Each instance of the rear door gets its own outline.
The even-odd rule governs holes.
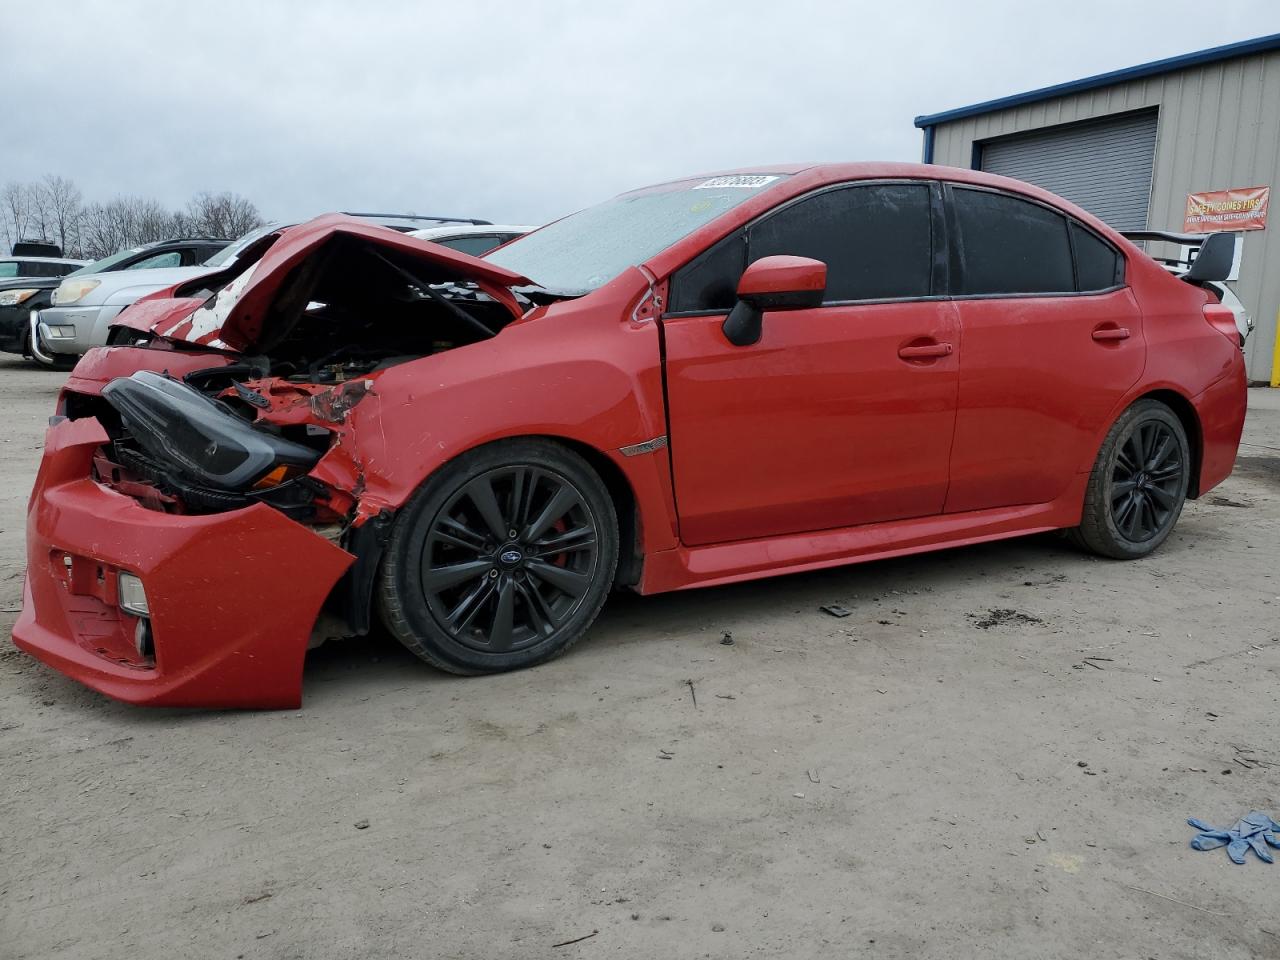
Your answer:
[[[672,278],[669,313],[663,318],[671,450],[681,540],[692,545],[826,529],[941,513],[945,497],[957,384],[955,307],[937,295],[938,274],[933,241],[941,210],[941,190],[921,182],[844,185],[795,200],[705,251]],[[827,300],[818,308],[765,312],[761,341],[746,347],[730,344],[721,329],[745,263],[777,253],[812,257],[828,264]]]
[[[962,352],[959,373],[959,398],[946,508],[948,513],[1050,501],[1061,495],[1076,474],[1092,466],[1096,435],[1146,365],[1141,312],[1124,279],[1124,258],[1106,240],[1054,208],[998,191],[948,185],[953,288],[960,317]]]

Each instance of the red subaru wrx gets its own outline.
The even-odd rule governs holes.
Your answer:
[[[347,633],[367,633],[375,616],[416,655],[464,675],[531,666],[562,652],[585,633],[614,586],[652,594],[1058,529],[1105,557],[1141,558],[1168,537],[1187,497],[1199,497],[1230,473],[1244,421],[1246,378],[1233,317],[1198,285],[1225,273],[1230,254],[1211,239],[1186,277],[1176,278],[1094,216],[1038,188],[978,172],[898,163],[771,167],[672,182],[628,193],[544,227],[480,259],[346,217],[327,216],[264,238],[227,270],[166,291],[126,311],[112,345],[87,354],[64,387],[29,508],[27,590],[15,642],[46,663],[111,696],[141,704],[288,707],[300,703],[303,657],[322,610],[345,619]]]

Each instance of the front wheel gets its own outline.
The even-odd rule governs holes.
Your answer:
[[[538,664],[564,651],[583,635],[599,613],[612,582],[618,558],[618,532],[615,512],[604,483],[579,455],[556,443],[539,439],[502,441],[464,454],[432,476],[407,505],[395,523],[381,569],[379,607],[384,624],[407,648],[433,665],[452,673],[473,674],[516,669]]]
[[[1150,554],[1169,536],[1183,508],[1190,480],[1191,460],[1189,444],[1182,423],[1169,407],[1157,400],[1140,400],[1126,410],[1109,431],[1089,478],[1081,524],[1071,532],[1077,544],[1104,556],[1119,559],[1135,559]]]

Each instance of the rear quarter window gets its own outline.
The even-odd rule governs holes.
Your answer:
[[[1111,246],[1084,227],[1073,221],[1071,225],[1072,240],[1076,258],[1077,288],[1082,292],[1094,292],[1113,288],[1123,282],[1123,257]]]

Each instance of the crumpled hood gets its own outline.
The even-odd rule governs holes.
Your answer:
[[[270,308],[291,273],[337,238],[359,240],[382,254],[429,266],[435,274],[446,274],[453,280],[474,282],[482,291],[506,307],[517,320],[524,312],[510,288],[533,285],[530,279],[478,258],[347,215],[329,214],[267,236],[243,252],[234,264],[225,270],[176,287],[167,299],[168,304],[189,296],[198,289],[218,291],[193,311],[166,312],[149,329],[157,336],[199,344],[213,348],[246,351],[272,338]]]

